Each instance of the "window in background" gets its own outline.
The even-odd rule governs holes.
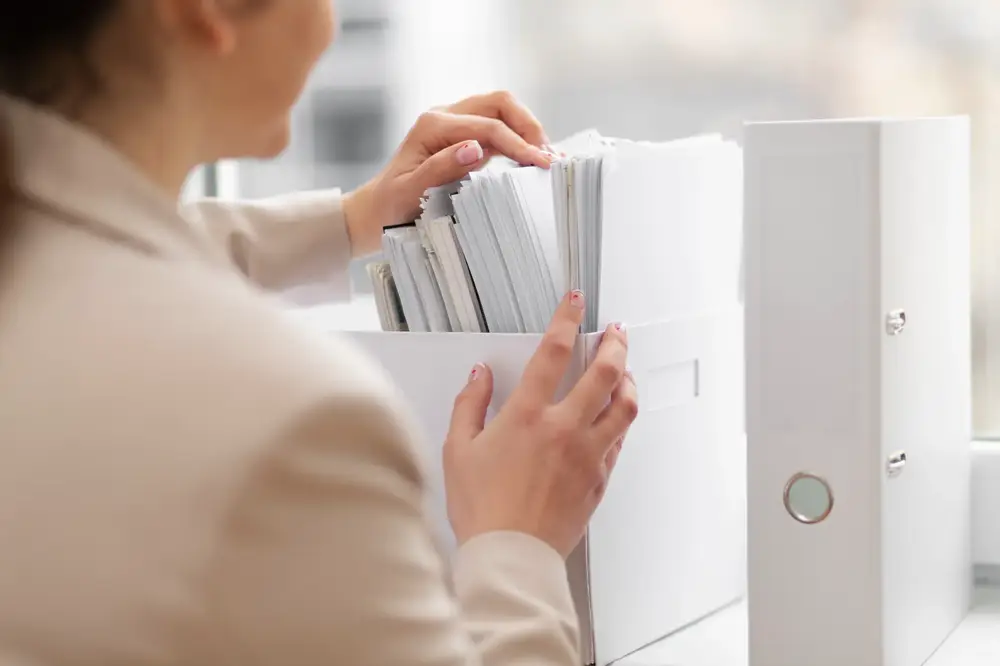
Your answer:
[[[312,117],[314,141],[313,153],[317,170],[317,186],[339,186],[346,191],[361,185],[368,176],[377,171],[385,156],[385,138],[387,119],[385,91],[381,89],[333,89],[329,87],[320,87],[313,94],[313,113]],[[335,179],[321,172],[325,168],[335,171],[339,168],[344,173],[338,174],[344,179],[337,183],[322,181]]]

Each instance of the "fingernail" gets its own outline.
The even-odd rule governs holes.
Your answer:
[[[485,366],[481,363],[477,363],[472,370],[469,377],[469,384],[479,379],[483,374],[485,370]]]
[[[628,378],[634,383],[635,383],[635,378],[633,373],[630,367],[626,366],[624,374]]]
[[[617,331],[625,333],[626,329],[626,325],[623,323],[614,323],[614,327]]]
[[[459,163],[463,166],[470,166],[475,164],[482,160],[484,155],[482,147],[478,141],[470,141],[465,144],[457,151],[456,156]]]
[[[552,153],[542,148],[536,148],[537,157],[535,161],[535,166],[541,166],[548,167],[558,159],[558,157]]]
[[[585,308],[585,298],[583,292],[579,290],[574,290],[570,296],[570,303],[575,307],[581,309]]]

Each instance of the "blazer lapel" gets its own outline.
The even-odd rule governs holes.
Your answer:
[[[136,167],[99,137],[54,114],[8,97],[0,96],[0,107],[9,133],[16,190],[28,205],[56,213],[56,217],[113,241],[128,244],[148,253],[176,258],[196,258],[214,263],[228,263],[202,230],[181,215],[178,203],[145,177]]]

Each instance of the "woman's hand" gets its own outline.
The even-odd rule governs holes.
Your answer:
[[[638,413],[636,385],[626,369],[627,337],[623,328],[609,327],[588,370],[562,402],[553,401],[571,361],[576,335],[584,314],[583,296],[577,292],[567,297],[558,310],[540,346],[525,371],[519,386],[492,422],[484,428],[485,413],[492,397],[492,376],[488,368],[477,365],[468,385],[457,398],[444,454],[445,479],[449,517],[459,543],[488,532],[511,531],[526,533],[547,542],[566,558],[579,541],[604,493],[627,431]]]
[[[538,120],[509,93],[500,92],[469,98],[451,106],[432,110],[421,116],[385,169],[371,181],[345,197],[344,208],[354,254],[358,256],[378,251],[383,227],[414,218],[419,211],[420,199],[427,189],[459,180],[470,172],[481,168],[491,156],[501,154],[525,165],[550,166],[555,156],[547,149],[548,140]]]

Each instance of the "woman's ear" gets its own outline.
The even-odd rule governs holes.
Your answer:
[[[158,14],[166,26],[219,55],[228,55],[235,50],[237,42],[237,29],[236,20],[241,8],[249,0],[154,0]]]

